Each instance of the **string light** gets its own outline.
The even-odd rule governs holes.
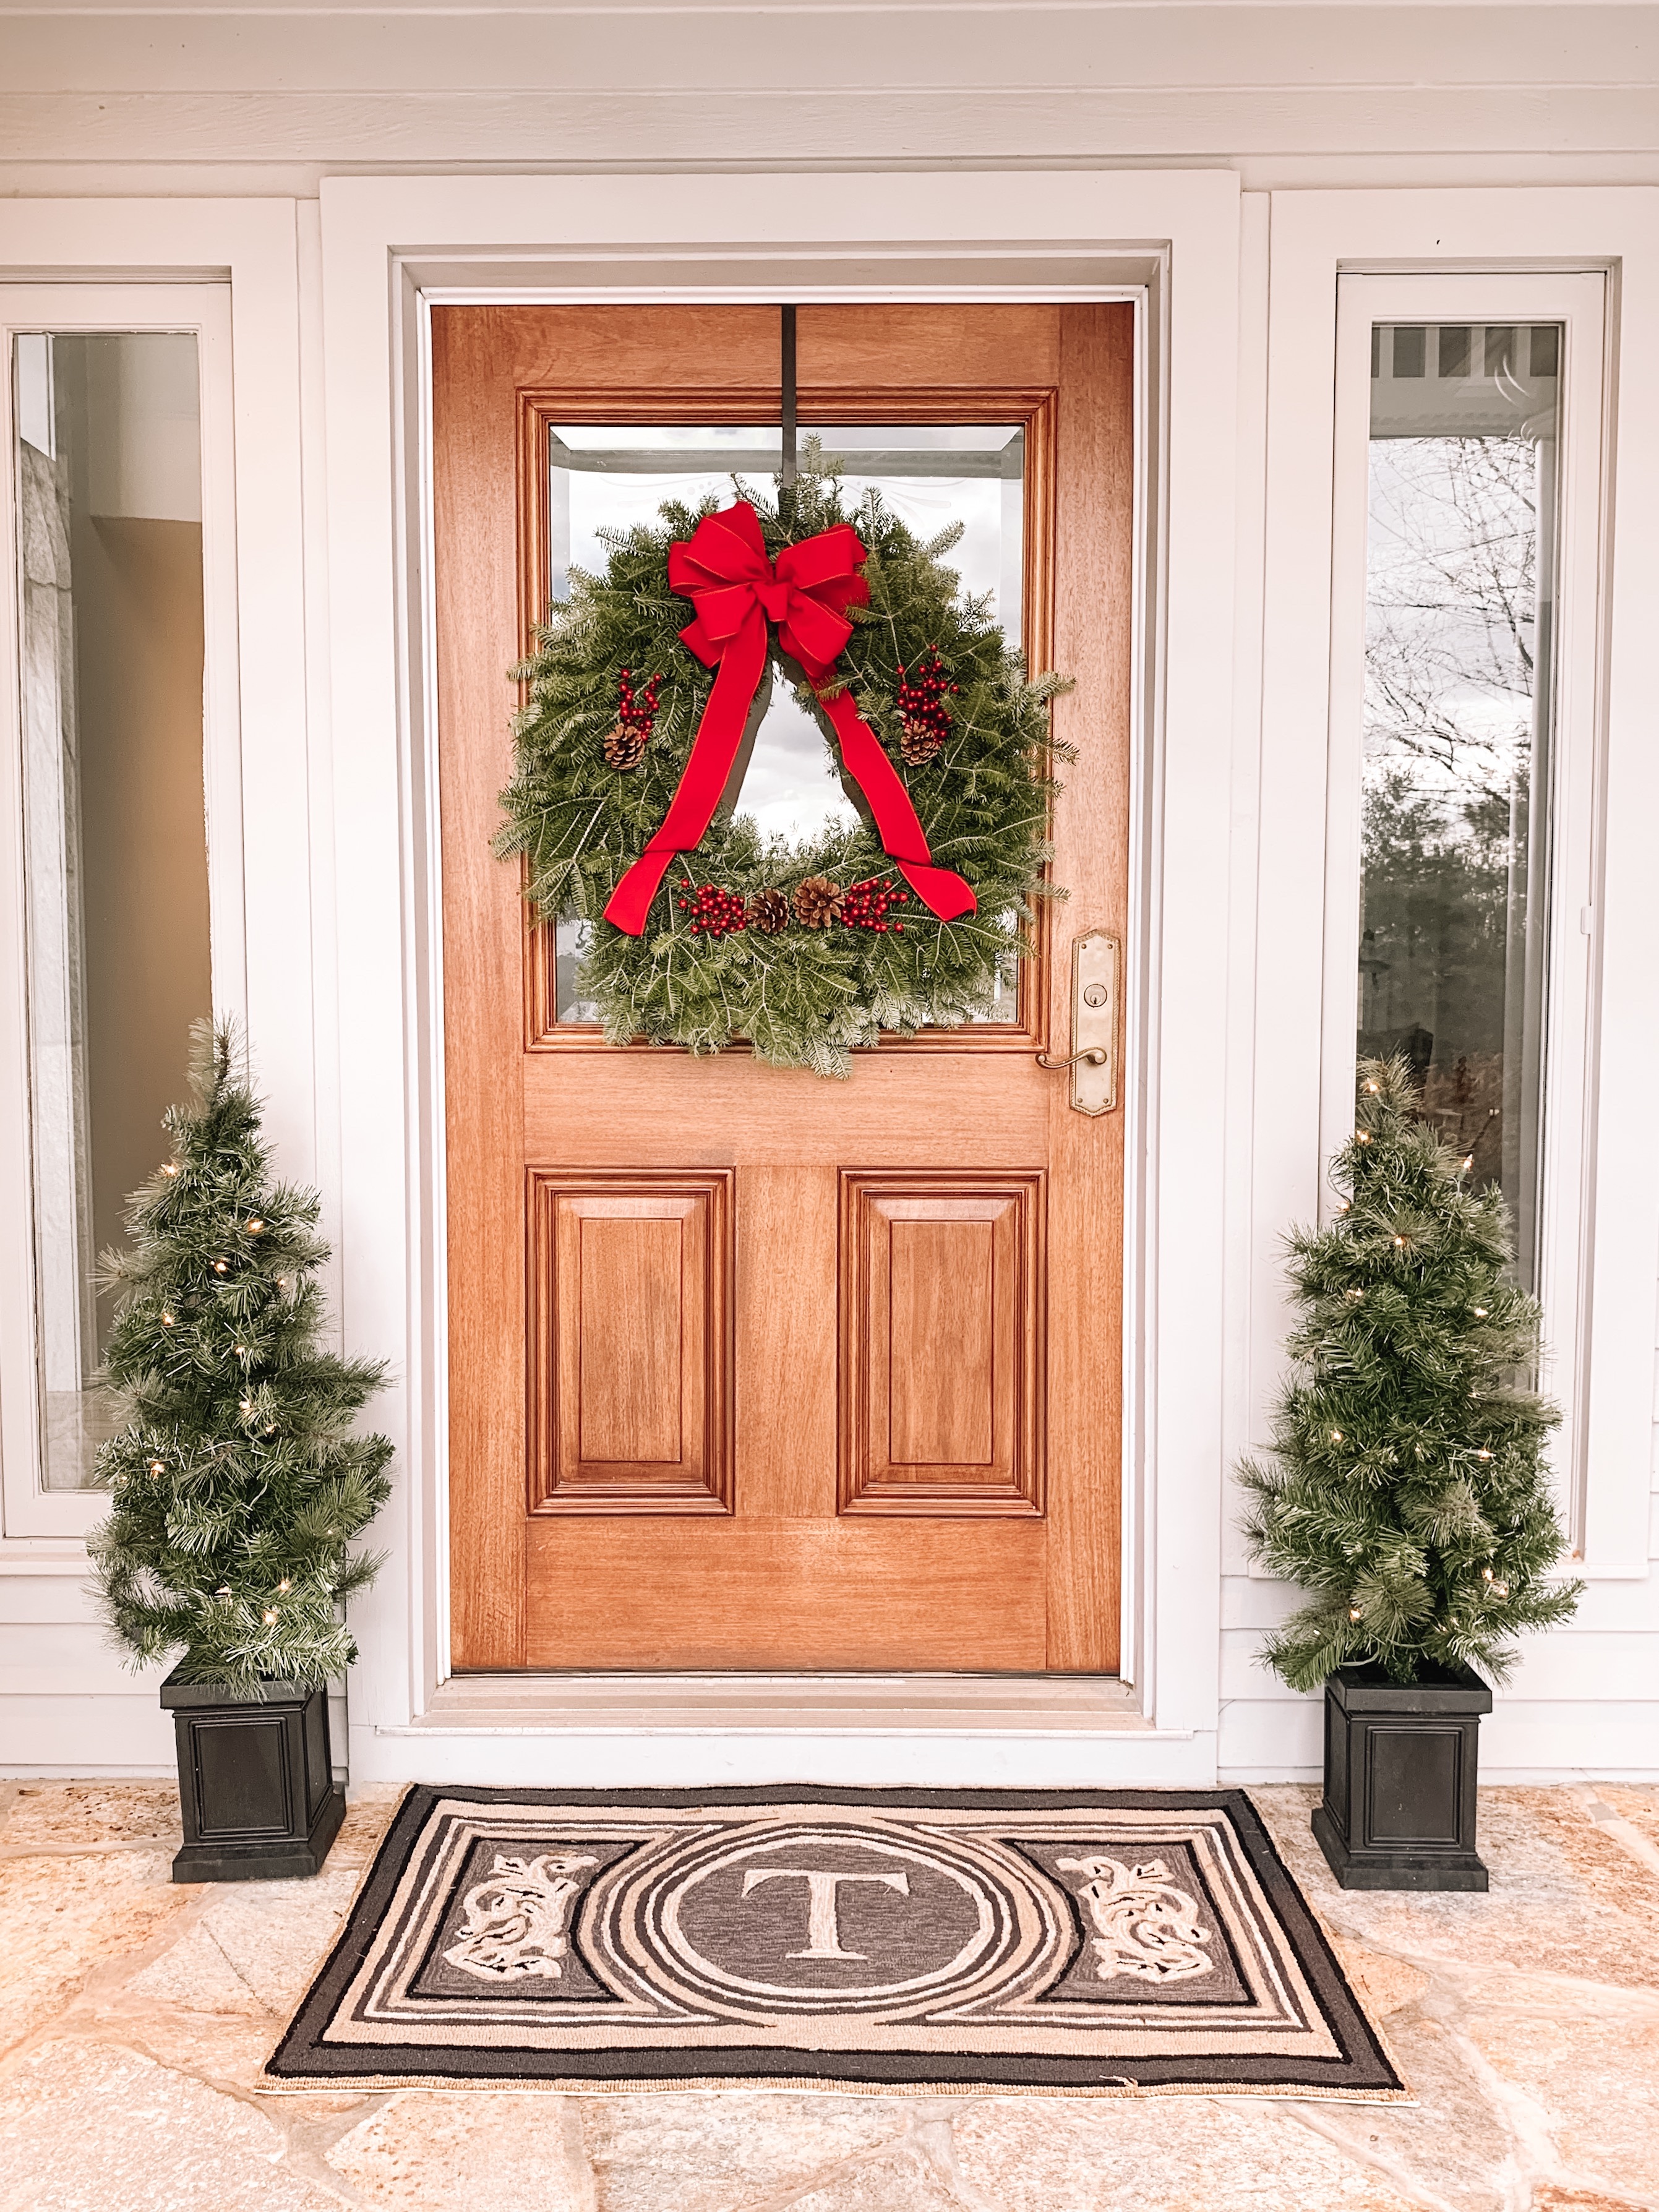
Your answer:
[[[286,1595],[291,1591],[292,1583],[290,1578],[285,1577],[279,1581],[277,1587],[278,1594]]]
[[[1407,1241],[1404,1236],[1396,1235],[1393,1240],[1395,1247],[1402,1249],[1407,1246]]]
[[[1477,1459],[1482,1462],[1488,1462],[1492,1459],[1492,1455],[1489,1450],[1482,1449],[1478,1450],[1476,1454]]]
[[[259,1235],[266,1225],[262,1218],[256,1217],[250,1219],[247,1224],[247,1231],[250,1235]]]
[[[158,1478],[166,1472],[165,1462],[159,1459],[152,1459],[149,1466],[149,1471],[152,1478]]]
[[[1480,1307],[1476,1307],[1473,1310],[1475,1317],[1480,1318],[1487,1317],[1487,1310]]]
[[[162,1175],[170,1178],[177,1176],[179,1170],[178,1165],[173,1163],[163,1164],[161,1171]]]
[[[234,1352],[240,1356],[248,1356],[249,1347],[245,1345],[238,1343],[234,1347]]]
[[[1379,1088],[1378,1085],[1374,1081],[1367,1081],[1364,1087],[1368,1093],[1377,1094]]]
[[[1506,1598],[1509,1594],[1509,1586],[1504,1581],[1494,1580],[1491,1585],[1492,1594],[1500,1599]]]
[[[170,1327],[173,1325],[175,1319],[175,1316],[172,1311],[164,1310],[161,1316],[163,1325]]]
[[[1346,1298],[1351,1302],[1358,1302],[1363,1299],[1364,1294],[1363,1289],[1358,1288],[1351,1288],[1344,1293]]]
[[[1493,1571],[1490,1565],[1482,1565],[1480,1571],[1482,1580],[1489,1583],[1493,1580]]]
[[[279,1618],[279,1608],[272,1607],[265,1608],[262,1616],[265,1626],[274,1625]]]
[[[1462,1164],[1462,1171],[1467,1171],[1473,1168],[1473,1154],[1465,1157]]]
[[[214,1260],[212,1263],[214,1273],[223,1276],[228,1270],[228,1262],[224,1257],[218,1257]]]
[[[1370,1133],[1363,1131],[1356,1132],[1356,1141],[1361,1145],[1367,1145],[1372,1140]]]
[[[1343,1432],[1339,1429],[1333,1429],[1330,1433],[1332,1441],[1340,1443],[1343,1439]]]
[[[1356,1604],[1352,1604],[1348,1609],[1348,1618],[1351,1623],[1358,1623],[1362,1618],[1362,1609]]]
[[[229,1599],[233,1594],[229,1586],[225,1585],[219,1588],[216,1594],[216,1597],[222,1600]]]
[[[252,1402],[251,1398],[244,1396],[240,1401],[240,1409],[244,1413],[251,1413],[252,1409]]]

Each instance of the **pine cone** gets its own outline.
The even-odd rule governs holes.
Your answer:
[[[791,916],[790,902],[785,894],[775,889],[766,889],[749,902],[746,920],[748,927],[766,935],[777,934],[787,927]]]
[[[635,768],[642,757],[647,744],[646,735],[638,729],[620,721],[604,739],[604,755],[606,763],[614,769],[626,770]]]
[[[804,880],[795,892],[793,902],[795,915],[803,925],[814,928],[829,928],[842,920],[843,902],[842,894],[830,878],[816,875]]]
[[[901,757],[907,766],[918,768],[929,764],[938,755],[943,744],[943,737],[920,721],[907,719],[902,725],[900,744]]]

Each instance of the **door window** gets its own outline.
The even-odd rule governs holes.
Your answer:
[[[924,544],[961,525],[960,537],[943,558],[960,574],[963,592],[984,600],[1007,635],[1020,639],[1024,616],[1025,434],[1021,425],[811,426],[802,432],[843,462],[842,481],[849,509],[872,489]],[[552,600],[566,598],[571,568],[602,568],[608,539],[637,524],[656,524],[664,504],[728,503],[744,483],[770,495],[781,455],[777,427],[557,424],[549,426],[546,571]],[[761,833],[800,842],[826,827],[857,818],[817,725],[783,684],[776,684],[734,808],[753,817]],[[565,921],[556,926],[556,1018],[559,1026],[591,1024],[595,1009],[580,995],[579,972],[591,930],[586,921]],[[1009,1024],[1019,1019],[1018,961],[1011,954],[988,1018]]]

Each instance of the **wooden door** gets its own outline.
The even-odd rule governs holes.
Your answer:
[[[1127,305],[804,307],[798,322],[800,422],[1025,426],[1024,638],[1032,665],[1075,677],[1055,724],[1079,751],[1056,806],[1054,876],[1070,896],[1048,908],[1041,958],[1026,969],[1018,1023],[883,1043],[842,1083],[760,1064],[741,1048],[694,1060],[674,1048],[607,1047],[596,1031],[554,1019],[546,933],[526,928],[516,870],[491,858],[517,695],[505,673],[545,604],[548,425],[775,422],[780,400],[779,313],[770,307],[444,307],[433,313],[437,649],[443,860],[453,1660],[457,1668],[797,1668],[1114,1672],[1118,1660],[1123,1116],[1073,1111],[1067,1077],[1038,1067],[1037,1053],[1070,1051],[1072,940],[1126,926],[1130,736],[1133,322]]]

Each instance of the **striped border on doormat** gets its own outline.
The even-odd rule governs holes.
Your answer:
[[[1119,2095],[1188,2091],[1395,2100],[1407,2093],[1243,1791],[860,1790],[788,1785],[730,1790],[612,1791],[416,1787],[404,1797],[333,1950],[267,2068],[272,2085],[341,2081],[390,2086],[545,2081],[583,2089],[788,2086],[899,2094],[969,2087],[1005,2094]]]

